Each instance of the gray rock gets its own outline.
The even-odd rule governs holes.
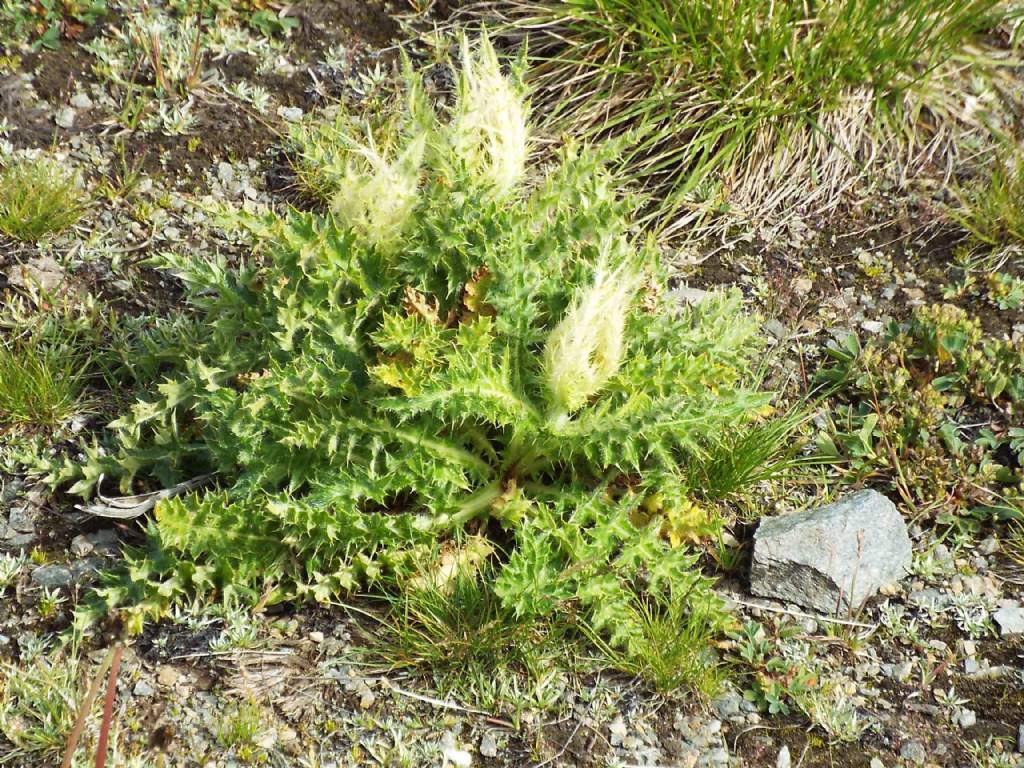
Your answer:
[[[75,109],[69,106],[66,106],[58,109],[54,116],[54,121],[58,127],[69,129],[73,127],[75,119]]]
[[[776,768],[791,768],[791,757],[789,747],[784,745],[779,752],[776,759]]]
[[[74,577],[71,570],[67,567],[62,565],[46,565],[36,568],[31,575],[31,582],[37,586],[50,589],[67,587],[72,585],[74,581]]]
[[[1017,748],[1018,753],[1024,754],[1024,724],[1018,725]]]
[[[92,553],[95,548],[94,544],[88,540],[88,537],[80,534],[72,539],[70,550],[73,555],[77,557],[84,557]]]
[[[858,608],[883,586],[898,581],[904,576],[911,559],[911,544],[904,521],[893,503],[876,491],[866,490],[848,496],[835,503],[811,510],[762,520],[756,534],[750,589],[757,595],[793,602],[827,613],[844,612]]]
[[[957,720],[961,728],[967,729],[973,727],[977,722],[977,717],[975,711],[965,708],[960,710]]]
[[[93,108],[93,103],[89,95],[83,92],[80,92],[71,97],[69,104],[74,108],[87,110]]]
[[[730,690],[723,693],[711,702],[711,707],[721,719],[729,719],[735,717],[740,714],[741,706],[743,702],[743,697],[735,691]]]
[[[135,696],[144,697],[152,696],[155,692],[152,686],[144,680],[140,679],[135,685],[133,689],[133,693]]]
[[[38,514],[35,509],[27,505],[20,505],[11,507],[8,518],[8,526],[11,531],[18,533],[34,533],[36,520]]]
[[[498,753],[498,749],[496,741],[493,734],[489,731],[482,736],[479,747],[479,752],[481,756],[488,757],[496,757]]]
[[[900,757],[913,763],[919,765],[924,764],[927,758],[927,752],[925,746],[919,741],[915,740],[911,740],[904,743],[900,751]]]
[[[1005,637],[1024,633],[1024,609],[1019,605],[1013,606],[1005,606],[996,611],[992,616],[1000,629],[1001,636]]]

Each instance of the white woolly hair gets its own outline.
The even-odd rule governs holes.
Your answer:
[[[495,51],[487,36],[483,35],[473,52],[467,37],[461,39],[461,72],[459,76],[457,99],[450,128],[454,152],[474,174],[492,184],[497,193],[503,195],[514,189],[524,175],[529,149],[528,108],[520,89],[502,71]]]
[[[545,369],[555,411],[559,414],[571,414],[587,403],[619,369],[622,357],[624,329],[631,303],[642,282],[642,276],[630,267],[624,265],[612,270],[599,266],[591,285],[579,295],[569,310],[550,335],[545,348]]]
[[[403,232],[417,202],[420,168],[424,157],[426,138],[422,134],[412,139],[398,157],[389,161],[372,145],[359,146],[354,152],[358,163],[350,162],[342,175],[338,191],[332,200],[331,209],[340,221],[366,237],[377,246],[385,248],[395,243]]]

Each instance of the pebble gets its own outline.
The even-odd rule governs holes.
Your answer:
[[[981,554],[986,556],[994,554],[1000,550],[1000,541],[994,537],[990,536],[982,541],[979,546],[979,550]]]
[[[1006,606],[999,609],[993,615],[995,622],[999,625],[1001,636],[1005,637],[1024,633],[1024,608],[1019,605]]]
[[[456,768],[468,768],[472,763],[472,758],[470,753],[460,749],[450,748],[446,748],[443,753],[444,763],[453,765]]]
[[[90,541],[86,535],[80,534],[72,539],[70,547],[71,553],[77,557],[84,557],[92,553],[95,548],[94,544]]]
[[[45,565],[37,568],[32,572],[31,579],[32,583],[40,587],[49,589],[67,587],[73,583],[74,579],[72,572],[68,567],[61,565]]]
[[[296,122],[302,119],[303,115],[303,109],[294,106],[290,107],[282,106],[278,108],[277,113],[281,118],[288,122]]]
[[[160,685],[167,686],[173,686],[178,679],[179,675],[177,671],[172,667],[166,666],[161,668],[157,676],[157,680]]]
[[[960,710],[958,721],[960,727],[965,729],[973,727],[977,722],[977,717],[975,711],[965,708]]]
[[[1018,753],[1024,754],[1024,724],[1018,725],[1017,748]]]
[[[69,106],[66,106],[58,109],[54,116],[54,121],[57,126],[66,129],[72,128],[75,120],[75,109]]]
[[[93,108],[93,103],[89,95],[83,92],[80,92],[73,95],[70,100],[70,105],[76,109],[81,109],[85,110]]]
[[[927,752],[923,744],[917,740],[911,740],[904,743],[900,751],[900,757],[918,765],[923,765],[927,758]]]
[[[877,757],[873,757],[870,761],[869,768],[885,768],[885,766],[881,759]]]
[[[740,714],[740,710],[743,699],[736,691],[727,691],[712,701],[711,706],[720,719],[729,719]]]
[[[141,697],[147,697],[153,695],[154,691],[152,686],[144,680],[140,679],[133,688],[133,695]]]
[[[482,736],[479,747],[479,753],[485,757],[496,757],[498,752],[497,744],[494,735],[488,731]]]
[[[776,768],[791,768],[791,757],[789,747],[784,745],[779,752],[776,759]]]
[[[319,644],[324,642],[325,638],[324,633],[320,631],[314,631],[309,633],[309,640],[314,643]]]

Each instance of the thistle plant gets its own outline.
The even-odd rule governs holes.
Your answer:
[[[504,608],[521,617],[542,617],[575,604],[611,645],[628,650],[643,641],[643,623],[634,620],[637,592],[665,592],[707,605],[713,602],[691,553],[662,534],[674,505],[716,501],[708,468],[738,464],[714,459],[756,423],[770,396],[756,389],[751,362],[760,348],[756,319],[743,314],[738,293],[716,293],[696,306],[678,307],[667,298],[657,251],[628,228],[635,201],[618,195],[598,155],[570,145],[543,177],[525,174],[526,107],[492,110],[492,101],[513,94],[487,41],[463,49],[463,84],[450,111],[436,113],[410,72],[408,122],[381,172],[420,167],[385,200],[386,182],[339,186],[330,211],[238,218],[251,236],[256,256],[240,265],[167,257],[208,332],[181,350],[171,373],[112,426],[85,462],[68,463],[53,478],[77,480],[72,490],[88,496],[101,474],[127,492],[143,482],[165,486],[213,472],[216,486],[159,503],[151,526],[151,555],[136,560],[127,579],[105,593],[111,602],[139,601],[146,581],[161,580],[161,597],[216,588],[267,602],[298,598],[329,600],[357,587],[442,586],[453,575],[488,577]],[[466,125],[490,114],[500,123],[468,152]]]

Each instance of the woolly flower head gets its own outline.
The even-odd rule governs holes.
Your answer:
[[[381,155],[373,145],[359,146],[353,152],[353,157],[341,175],[338,191],[332,200],[331,209],[342,222],[380,247],[386,248],[394,244],[402,234],[417,202],[420,165],[423,161],[426,139],[421,135],[411,140],[399,156],[390,161]]]
[[[474,53],[465,37],[461,40],[461,72],[459,76],[458,95],[451,126],[453,150],[471,171],[492,183],[500,195],[513,189],[523,176],[528,154],[528,110],[519,87],[503,74],[494,48],[487,37],[483,35]]]
[[[554,408],[559,414],[571,414],[583,406],[619,370],[624,344],[624,328],[632,300],[642,281],[641,275],[624,266],[611,271],[599,267],[592,285],[581,294],[551,334],[545,347],[545,368]]]

